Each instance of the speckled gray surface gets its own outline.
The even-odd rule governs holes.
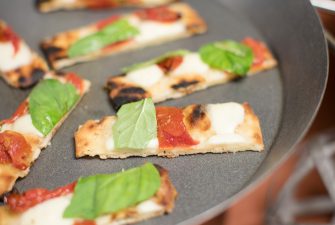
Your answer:
[[[227,0],[222,3],[218,1],[190,0],[191,5],[198,10],[208,23],[209,30],[207,34],[133,52],[126,53],[71,67],[65,70],[77,72],[92,82],[92,88],[59,130],[52,141],[52,145],[44,150],[32,168],[28,176],[17,183],[16,188],[21,191],[36,187],[53,188],[70,182],[84,175],[115,172],[150,161],[162,165],[170,171],[171,178],[179,193],[175,209],[172,214],[145,222],[142,224],[159,224],[195,223],[213,215],[226,207],[232,197],[273,167],[288,151],[304,131],[312,118],[322,94],[326,77],[327,62],[324,45],[318,22],[311,8],[306,1],[272,1],[272,5],[265,0],[245,1],[237,1]],[[148,59],[170,50],[181,48],[197,49],[202,43],[228,38],[239,40],[246,36],[252,36],[266,41],[279,61],[279,68],[264,72],[250,78],[210,88],[178,100],[167,101],[161,104],[182,106],[191,103],[214,103],[232,101],[249,102],[260,117],[266,149],[262,153],[248,152],[233,154],[212,154],[187,156],[174,159],[167,159],[154,157],[146,158],[131,158],[124,160],[75,159],[73,134],[79,125],[90,119],[96,119],[114,112],[102,87],[108,76],[119,73],[121,67]],[[8,0],[0,0],[0,17],[8,22],[28,43],[31,47],[37,50],[39,41],[43,38],[65,30],[87,24],[110,15],[131,10],[120,10],[61,12],[46,14],[39,14],[34,9],[32,1]],[[0,92],[1,104],[0,119],[7,118],[29,92],[10,88],[0,80]],[[294,28],[299,31],[288,36],[288,31],[302,18],[315,26],[312,31],[307,30],[309,24],[302,23]],[[287,10],[278,3],[287,4],[294,9],[301,7],[306,14],[296,15],[291,9]],[[305,37],[318,42],[303,47],[299,40],[303,41]],[[318,79],[307,82],[314,74]],[[313,50],[314,58],[306,53]],[[307,101],[302,97],[306,95],[310,97]],[[313,62],[320,63],[312,68]],[[305,36],[304,32],[312,35]]]

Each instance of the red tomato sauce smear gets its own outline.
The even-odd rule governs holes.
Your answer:
[[[28,101],[23,101],[19,106],[13,115],[8,119],[7,119],[0,121],[0,126],[4,124],[9,124],[15,122],[15,120],[24,115],[27,113],[28,113]]]
[[[176,69],[183,61],[183,56],[174,56],[165,59],[157,64],[165,73],[167,73]]]
[[[32,152],[30,144],[28,143],[24,137],[24,136],[19,133],[11,131],[5,131],[1,133],[0,134],[0,163],[4,164],[8,164],[10,163],[16,168],[20,170],[24,170],[28,168],[29,167],[31,162]]]
[[[175,147],[188,147],[199,144],[198,142],[192,139],[190,135],[187,131],[186,127],[183,121],[183,112],[181,109],[174,107],[156,107],[156,113],[158,126],[158,130],[159,148],[162,149],[171,149]]]
[[[16,54],[19,50],[20,43],[20,39],[19,37],[10,27],[6,26],[1,26],[0,24],[0,42],[5,42],[10,41],[13,46],[14,50],[14,54]]]
[[[72,193],[73,193],[74,189],[76,185],[76,181],[72,183],[67,185],[66,186],[57,188],[58,189],[51,190],[39,188],[40,189],[32,189],[21,194],[14,193],[9,195],[10,196],[5,197],[5,202],[13,212],[23,212],[36,205],[50,199],[66,195]]]
[[[75,221],[74,225],[96,225],[95,221],[91,220],[84,220],[80,221]]]
[[[150,8],[138,11],[135,13],[140,19],[145,20],[151,20],[166,23],[174,22],[180,19],[181,17],[181,15],[177,12],[173,11],[166,7],[162,6],[163,7]]]
[[[74,73],[70,73],[72,72],[68,73],[65,76],[66,81],[74,85],[77,90],[82,94],[84,91],[84,83],[82,79]]]
[[[115,15],[110,17],[109,17],[96,23],[96,27],[100,30],[106,27],[107,26],[112,24],[121,18],[120,16]]]
[[[241,42],[246,45],[252,49],[254,55],[253,64],[252,66],[260,66],[264,62],[266,54],[267,49],[266,48],[263,43],[260,42],[253,39],[254,38],[247,37]]]

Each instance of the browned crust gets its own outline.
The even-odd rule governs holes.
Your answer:
[[[188,37],[197,34],[204,33],[207,29],[206,25],[202,18],[186,3],[176,3],[166,6],[173,10],[182,13],[181,21],[186,24],[187,28],[185,32],[177,36],[172,36],[158,39],[149,43],[144,43],[140,44],[132,41],[126,42],[121,45],[116,45],[115,48],[101,49],[87,55],[71,58],[67,57],[67,51],[71,45],[73,43],[79,39],[79,33],[83,31],[89,30],[89,32],[95,32],[96,28],[95,24],[90,24],[88,26],[57,34],[50,38],[43,40],[41,44],[41,47],[51,67],[55,69],[58,69],[78,63],[97,59],[106,56],[137,49],[149,46],[162,44],[162,43]],[[126,14],[122,16],[128,16],[131,14]]]
[[[153,201],[159,205],[161,209],[154,212],[146,213],[140,213],[136,210],[136,206],[128,208],[119,212],[110,214],[109,217],[109,221],[105,221],[110,225],[119,224],[127,224],[134,223],[162,215],[167,213],[171,213],[173,211],[175,204],[175,200],[177,196],[177,192],[171,181],[169,177],[168,171],[161,167],[157,165],[155,165],[158,170],[160,174],[161,184],[159,189],[155,195],[151,198],[149,200]],[[15,220],[19,219],[19,214],[13,212],[6,206],[2,206],[4,207],[0,207],[0,225],[4,225],[15,224]]]
[[[155,155],[165,157],[177,157],[181,155],[204,153],[213,153],[234,152],[250,150],[255,151],[262,151],[264,148],[261,130],[259,120],[247,103],[244,103],[243,106],[245,110],[245,118],[242,124],[237,127],[235,133],[245,137],[245,141],[240,143],[230,143],[215,145],[205,144],[187,149],[183,148],[178,148],[166,150],[148,149],[137,151],[125,149],[121,150],[108,150],[106,143],[109,138],[112,138],[112,126],[116,120],[116,116],[108,116],[99,121],[97,120],[91,120],[82,125],[75,134],[76,157],[91,156],[98,156],[102,159],[113,158],[125,158],[135,156],[145,157]],[[186,117],[184,118],[185,124],[192,137],[198,140],[206,139],[214,134],[214,130],[208,129],[209,123],[207,120],[207,116],[202,116],[203,119],[200,120],[195,123],[190,122],[189,119],[190,115],[194,114],[197,105],[192,105],[184,108],[184,114]]]
[[[59,10],[64,10],[85,9],[89,8],[89,6],[83,1],[78,0],[70,3],[71,4],[64,4],[63,1],[59,0],[36,0],[36,6],[39,11],[45,13],[54,11]],[[144,1],[137,1],[139,2],[132,1],[128,1],[130,2],[125,1],[119,2],[122,4],[116,7],[127,7],[131,6],[140,7],[152,7],[167,4],[174,2],[179,0],[160,0],[155,4],[151,3],[147,3]],[[103,7],[106,8],[115,8],[115,2],[111,1],[111,5],[109,6]]]
[[[31,164],[37,159],[40,153],[41,149],[44,149],[48,144],[59,128],[70,114],[76,107],[84,95],[82,93],[81,97],[73,108],[64,116],[47,136],[43,138],[34,135],[30,135],[22,134],[31,146],[32,150],[32,158]],[[0,164],[0,195],[4,194],[12,189],[17,179],[25,177],[29,172],[29,168],[25,170],[20,170],[16,168],[10,164]],[[88,91],[90,84],[88,81],[85,81],[85,88],[84,93]],[[53,75],[56,76],[58,75]]]
[[[36,54],[35,55],[34,53],[32,62],[29,64],[7,72],[3,72],[2,76],[8,84],[14,87],[19,88],[27,88],[35,84],[44,77],[48,70],[48,68],[44,60]]]

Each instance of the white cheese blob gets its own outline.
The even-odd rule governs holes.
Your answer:
[[[19,49],[17,53],[15,55],[15,51],[13,46],[11,42],[6,42],[4,43],[0,43],[0,70],[4,71],[4,72],[16,69],[19,67],[29,64],[32,60],[32,53],[28,46],[22,42],[20,42]]]
[[[232,103],[215,104],[211,104],[207,105],[207,111],[211,122],[212,128],[217,134],[221,134],[234,133],[235,130],[238,125],[243,122],[245,114],[243,106],[237,103],[230,102]]]
[[[215,145],[227,143],[239,143],[244,142],[246,141],[244,137],[240,135],[236,134],[219,134],[221,135],[216,135],[209,138],[208,143],[211,144]]]
[[[32,122],[32,119],[30,114],[27,114],[20,117],[12,123],[2,125],[1,131],[10,130],[15,131],[21,133],[35,135],[40,137],[44,137],[44,135],[39,131],[35,128]]]
[[[182,63],[173,71],[172,70],[171,75],[196,75],[194,74],[201,75],[205,75],[207,71],[208,73],[209,67],[209,66],[203,62],[198,53],[192,53],[184,56],[183,59]]]
[[[129,17],[129,22],[140,31],[140,34],[134,37],[135,41],[139,43],[149,43],[153,41],[157,41],[159,39],[167,39],[173,37],[178,36],[184,33],[185,33],[185,26],[183,23],[179,22],[163,23],[152,21],[142,21],[138,18],[135,16],[131,16],[133,17]]]
[[[159,147],[159,143],[158,138],[155,138],[153,139],[148,143],[147,148],[150,149],[158,149]]]
[[[161,80],[164,76],[164,74],[162,70],[156,65],[152,65],[147,67],[146,67],[132,71],[126,75],[127,80],[128,80],[142,87],[146,88],[151,86],[155,84]]]
[[[54,198],[41,203],[29,209],[23,213],[19,220],[18,225],[73,225],[74,221],[73,219],[67,219],[63,218],[63,214],[66,208],[70,203],[72,194],[65,196]]]
[[[113,137],[109,137],[106,142],[106,148],[109,152],[110,151],[114,150],[115,146]]]
[[[136,209],[139,214],[144,213],[151,213],[155,212],[160,211],[162,210],[162,206],[156,203],[156,202],[152,200],[148,200],[146,201],[145,201],[139,204],[136,208]]]

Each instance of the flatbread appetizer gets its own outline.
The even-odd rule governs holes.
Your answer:
[[[63,10],[86,9],[103,9],[110,8],[129,7],[127,6],[136,7],[153,7],[162,5],[170,3],[177,0],[36,0],[36,6],[39,11],[44,13],[59,10]]]
[[[79,178],[79,180],[63,187],[60,187],[54,190],[40,189],[36,189],[30,190],[22,194],[11,194],[5,198],[5,206],[0,208],[0,225],[78,225],[106,225],[129,224],[138,222],[172,212],[177,194],[175,189],[169,178],[167,171],[159,166],[148,163],[138,167],[114,174],[97,175]]]
[[[132,156],[140,156],[144,157],[154,155],[166,157],[176,157],[182,155],[202,153],[216,153],[246,151],[247,150],[260,151],[264,149],[262,135],[259,120],[247,103],[241,104],[232,102],[219,104],[211,104],[205,105],[195,104],[187,106],[183,108],[159,106],[155,108],[153,101],[149,98],[140,101],[126,104],[121,107],[116,116],[109,116],[105,117],[100,120],[91,120],[82,125],[75,134],[76,157],[91,156],[98,156],[103,159],[110,158],[126,158]]]
[[[55,70],[81,62],[92,60],[105,56],[158,44],[206,32],[206,24],[192,8],[187,3],[176,3],[167,6],[145,9],[128,14],[114,16],[87,26],[58,34],[43,41],[41,46],[50,64]]]
[[[18,88],[25,88],[29,87],[33,85],[41,79],[42,79],[48,69],[47,65],[43,59],[39,56],[31,49],[29,47],[24,40],[17,35],[4,21],[0,20],[0,74],[7,83],[12,86]]]
[[[83,80],[73,73],[59,74],[55,74],[50,72],[44,78],[32,91],[26,100],[22,102],[15,113],[8,119],[0,121],[0,195],[11,190],[16,180],[27,175],[32,164],[38,157],[41,150],[49,144],[51,139],[66,118],[75,107],[85,93],[88,91],[90,84],[87,80]]]
[[[241,43],[229,40],[215,42],[203,45],[197,52],[191,52],[187,50],[178,50],[170,52],[146,62],[140,63],[123,69],[123,74],[110,77],[107,82],[106,87],[113,107],[117,110],[124,104],[146,98],[151,97],[155,103],[161,102],[168,99],[179,98],[199,90],[205,89],[211,86],[226,83],[234,79],[250,76],[262,71],[275,67],[277,63],[269,50],[264,43],[248,37],[244,39]]]

